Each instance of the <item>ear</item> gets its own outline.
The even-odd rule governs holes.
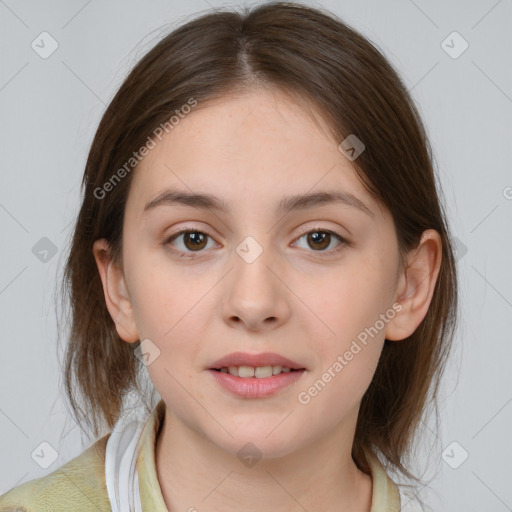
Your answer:
[[[413,333],[426,315],[431,302],[440,269],[442,256],[442,240],[437,230],[429,229],[424,232],[417,248],[408,253],[406,269],[401,272],[394,302],[399,302],[403,307],[388,324],[385,337],[390,340],[396,341],[405,339]]]
[[[105,239],[97,239],[93,245],[93,252],[100,275],[102,283],[107,308],[112,318],[115,323],[117,332],[122,339],[127,342],[132,343],[139,340],[139,334],[136,327],[133,309],[127,290],[123,270],[112,262],[110,254],[110,249]]]

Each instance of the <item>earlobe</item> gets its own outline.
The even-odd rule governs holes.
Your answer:
[[[442,241],[438,232],[430,228],[424,232],[418,247],[410,252],[407,259],[407,266],[400,276],[395,300],[402,305],[402,309],[388,324],[386,331],[386,339],[397,341],[402,340],[412,335],[427,314],[433,295],[440,269],[442,257]]]
[[[116,329],[120,337],[125,341],[131,343],[135,342],[139,340],[139,335],[136,326],[131,302],[126,285],[123,270],[118,266],[114,264],[110,257],[110,250],[108,243],[105,239],[97,239],[93,245],[93,252],[96,262],[102,283],[105,300],[107,308],[116,326]]]

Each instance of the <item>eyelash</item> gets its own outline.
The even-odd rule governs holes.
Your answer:
[[[338,253],[347,247],[351,247],[353,244],[339,234],[337,232],[319,227],[304,229],[299,235],[297,239],[298,240],[310,233],[320,232],[321,233],[327,233],[336,237],[340,243],[336,248],[329,251],[322,250],[318,251],[313,251],[311,252],[328,253]],[[164,241],[165,246],[169,245],[175,239],[181,235],[187,233],[199,233],[205,235],[211,239],[214,238],[207,233],[190,226],[188,226],[183,229],[173,234]],[[172,248],[172,252],[178,253],[181,257],[188,258],[195,257],[195,254],[198,254],[204,251],[192,251],[186,252]]]

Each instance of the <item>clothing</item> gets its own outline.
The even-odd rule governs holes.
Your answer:
[[[92,510],[100,512],[126,512],[135,511],[168,512],[160,488],[155,465],[155,443],[164,419],[165,403],[161,400],[147,419],[133,416],[121,419],[111,432],[100,439],[79,455],[50,474],[23,484],[0,496],[0,512],[80,512]],[[401,512],[400,503],[408,503],[408,508],[403,508],[402,512],[412,512],[421,511],[416,502],[404,497],[402,491],[387,474],[377,457],[370,460],[373,485],[371,512]],[[128,493],[133,499],[133,508],[127,505]],[[119,491],[116,498],[116,485]],[[142,508],[137,508],[138,502]]]

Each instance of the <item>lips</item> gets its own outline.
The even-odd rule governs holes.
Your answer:
[[[274,366],[281,366],[296,370],[305,369],[304,366],[290,359],[276,353],[268,352],[253,354],[241,352],[236,352],[229,354],[214,362],[208,369],[218,369],[231,366],[249,366],[253,367]]]

